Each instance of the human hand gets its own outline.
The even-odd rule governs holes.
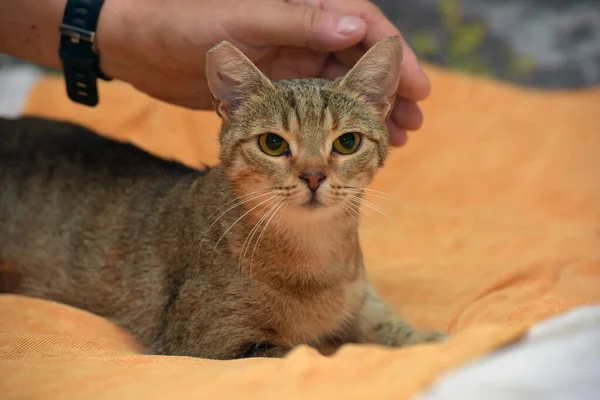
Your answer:
[[[171,103],[191,108],[208,109],[213,107],[205,75],[205,54],[215,43],[226,40],[237,46],[262,70],[273,80],[319,76],[332,79],[347,72],[366,50],[385,37],[402,35],[374,4],[366,0],[170,0],[168,9],[163,0],[107,0],[100,17],[97,38],[103,72],[111,77],[125,81],[149,95]],[[429,95],[429,82],[412,51],[404,41],[405,47],[402,75],[394,108],[386,121],[392,145],[400,146],[406,142],[406,131],[418,129],[422,123],[422,115],[416,103]]]

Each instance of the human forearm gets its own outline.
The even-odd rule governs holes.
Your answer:
[[[60,39],[60,28],[67,0],[0,0],[0,53],[6,53],[18,58],[49,67],[58,68],[62,67],[59,55]],[[105,0],[97,25],[96,46],[99,52],[111,59],[117,58],[110,54],[115,51],[119,52],[119,37],[123,37],[129,32],[122,32],[127,25],[124,17],[124,8],[131,5],[132,1],[114,0]],[[104,59],[102,65],[108,64],[109,71],[102,71],[112,76],[112,62],[106,63]]]
[[[6,53],[16,57],[46,66],[60,68],[60,61],[58,53],[60,37],[59,29],[67,0],[0,0],[0,52]]]

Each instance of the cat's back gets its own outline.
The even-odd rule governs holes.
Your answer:
[[[181,164],[160,159],[132,145],[111,140],[75,124],[32,117],[26,117],[12,120],[0,118],[0,250],[6,250],[6,243],[29,242],[36,238],[45,243],[48,239],[47,234],[42,238],[40,232],[52,231],[66,240],[76,234],[89,231],[96,226],[110,226],[111,220],[119,219],[120,224],[135,223],[136,214],[140,219],[145,214],[151,215],[160,196],[203,176],[205,172],[191,169]]]
[[[85,179],[92,179],[96,176],[110,173],[116,178],[152,174],[159,175],[200,173],[178,163],[166,161],[151,155],[130,144],[120,142],[106,138],[82,126],[73,123],[34,117],[24,117],[17,119],[8,119],[0,118],[0,173],[4,179],[13,178],[17,176],[30,177],[32,174],[55,171],[57,167],[63,173],[71,172],[71,178],[75,178],[76,173],[85,174]]]

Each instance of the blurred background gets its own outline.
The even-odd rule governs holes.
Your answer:
[[[456,70],[486,75],[525,86],[543,88],[581,88],[600,84],[600,0],[375,0],[390,19],[399,27],[422,60]],[[0,54],[0,67],[19,64],[18,60]]]
[[[600,84],[600,0],[374,0],[390,19],[399,27],[421,59],[457,70],[492,76],[498,79],[532,87],[551,88],[580,88]]]

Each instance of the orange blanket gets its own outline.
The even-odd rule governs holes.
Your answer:
[[[393,222],[373,215],[365,218],[361,233],[369,278],[402,315],[419,326],[448,330],[453,336],[447,343],[395,350],[369,346],[346,346],[329,359],[308,348],[299,348],[284,360],[211,361],[176,357],[141,356],[131,338],[104,319],[60,304],[14,296],[0,296],[0,398],[145,398],[226,398],[273,399],[302,397],[404,399],[417,393],[446,371],[480,357],[519,337],[532,324],[582,304],[600,303],[600,89],[556,92],[532,91],[428,67],[435,92],[423,105],[427,125],[403,149],[394,151],[385,169],[371,187],[397,196],[401,204],[370,199],[388,213]],[[159,103],[118,82],[102,83],[100,107],[91,110],[69,102],[60,79],[48,78],[34,88],[26,113],[75,120],[116,138],[133,141],[149,151],[193,165],[216,162],[218,120],[213,113],[190,111]]]

